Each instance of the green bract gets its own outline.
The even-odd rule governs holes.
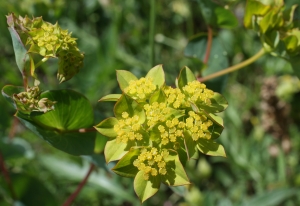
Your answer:
[[[120,87],[123,92],[123,95],[113,94],[104,97],[99,101],[116,101],[114,112],[115,116],[104,120],[94,127],[101,133],[110,138],[105,147],[105,156],[107,162],[119,160],[113,171],[120,175],[130,177],[135,177],[134,186],[137,194],[142,202],[156,193],[159,188],[161,182],[171,186],[190,184],[183,166],[190,158],[196,157],[198,150],[204,154],[216,156],[226,156],[223,146],[214,141],[221,133],[223,129],[223,123],[222,119],[214,114],[224,111],[227,106],[227,101],[219,94],[207,88],[204,84],[197,81],[194,75],[189,68],[184,67],[176,80],[176,88],[165,85],[165,81],[164,72],[162,66],[158,65],[150,70],[146,76],[139,79],[134,75],[127,71],[117,71],[117,77]]]
[[[246,28],[253,29],[258,32],[262,43],[266,51],[270,52],[272,55],[281,57],[285,59],[290,62],[297,76],[300,77],[300,72],[298,68],[299,63],[300,47],[300,31],[296,22],[294,19],[294,12],[298,5],[294,5],[288,8],[285,7],[283,0],[272,1],[268,1],[248,0],[247,3],[244,21]]]

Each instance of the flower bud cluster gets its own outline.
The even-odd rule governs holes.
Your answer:
[[[214,93],[212,90],[207,89],[205,84],[201,83],[200,82],[195,80],[196,81],[189,82],[188,85],[187,85],[183,87],[183,91],[185,92],[188,97],[187,100],[192,102],[196,104],[199,103],[203,103],[207,105],[211,105],[211,103],[210,99],[213,97]]]
[[[138,168],[139,171],[143,171],[144,173],[144,179],[148,181],[150,176],[165,175],[167,174],[166,161],[165,159],[169,156],[169,154],[168,150],[164,149],[160,151],[156,148],[155,147],[152,147],[148,148],[144,148],[142,149],[140,154],[136,160],[134,160],[133,165]]]
[[[214,124],[213,123],[211,120],[210,120],[204,115],[199,115],[192,111],[189,111],[189,116],[186,120],[185,127],[186,125],[186,128],[191,134],[193,140],[196,141],[200,138],[209,139],[211,138],[211,132],[207,129]]]
[[[155,102],[151,104],[146,104],[144,105],[144,109],[146,113],[147,122],[147,126],[152,127],[158,123],[159,122],[165,122],[167,117],[168,116],[170,112],[170,108],[168,107],[167,107],[166,103],[161,103]]]
[[[174,143],[176,142],[178,137],[183,137],[183,133],[185,125],[186,124],[182,121],[179,121],[178,118],[172,118],[174,119],[167,120],[165,123],[165,125],[162,125],[162,124],[158,126],[158,129],[160,133],[161,139],[161,143],[162,145],[166,145],[170,142]]]
[[[139,121],[139,116],[135,115],[133,117],[129,117],[129,115],[127,112],[123,112],[122,115],[122,120],[121,118],[118,122],[118,124],[114,125],[114,130],[117,134],[117,135],[116,139],[118,143],[122,142],[124,143],[128,143],[126,142],[131,141],[138,140],[139,141],[143,139],[142,137],[141,130],[142,129],[140,124]]]
[[[181,91],[179,88],[173,88],[169,86],[166,86],[164,89],[164,93],[165,93],[167,98],[167,102],[169,106],[174,108],[176,109],[182,106],[183,107],[190,107],[190,104],[186,101],[185,96]]]
[[[54,58],[59,57],[59,67],[57,77],[60,83],[71,79],[74,75],[78,73],[83,64],[84,55],[80,52],[77,46],[76,39],[71,37],[71,33],[68,32],[68,30],[63,30],[57,23],[53,25],[52,23],[46,22],[40,17],[31,19],[27,17],[23,18],[22,17],[16,18],[13,14],[8,17],[8,24],[15,27],[22,40],[25,45],[30,45],[28,52],[31,53],[37,53],[46,58],[52,57]]]
[[[40,100],[40,91],[38,86],[36,86],[28,88],[26,92],[22,92],[18,94],[14,94],[13,97],[13,98],[17,105],[19,110],[20,110],[25,113],[29,113],[33,111],[41,111],[45,113],[48,111],[53,110],[54,108],[55,101],[52,101],[46,98],[41,98]]]
[[[124,90],[125,93],[138,101],[143,101],[147,98],[149,98],[150,94],[151,94],[156,90],[156,86],[157,85],[153,84],[153,79],[151,78],[144,78],[144,77],[137,80],[132,80],[129,82],[129,86],[126,88]]]

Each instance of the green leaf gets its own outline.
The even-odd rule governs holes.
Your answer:
[[[117,134],[114,129],[114,125],[118,124],[118,120],[116,118],[112,117],[110,118],[108,118],[99,123],[98,125],[94,126],[95,129],[103,135],[108,137],[113,138],[117,136]]]
[[[146,200],[151,197],[159,190],[161,181],[159,176],[151,176],[148,181],[144,179],[144,173],[143,171],[139,171],[136,176],[134,180],[134,188],[137,195],[141,201],[142,203]]]
[[[145,121],[145,113],[143,108],[142,105],[138,104],[135,100],[125,94],[123,94],[119,99],[115,105],[114,110],[114,111],[116,118],[120,119],[122,118],[122,114],[123,112],[127,112],[129,115],[131,117],[135,115],[138,115],[139,117],[139,122],[142,123]]]
[[[246,9],[245,13],[244,22],[245,27],[249,29],[253,29],[254,28],[253,15],[262,16],[263,16],[270,10],[270,6],[265,5],[258,1],[250,0],[248,0],[246,5]]]
[[[121,94],[110,94],[108,95],[107,95],[103,97],[99,100],[99,102],[102,101],[118,101],[121,96]]]
[[[70,154],[76,155],[91,154],[93,153],[95,144],[95,138],[96,134],[91,132],[85,133],[80,133],[79,130],[83,128],[89,128],[93,125],[94,119],[92,107],[86,97],[79,93],[71,90],[49,90],[51,91],[46,91],[41,94],[41,98],[47,98],[52,101],[58,101],[55,105],[55,109],[46,113],[32,112],[29,116],[17,111],[16,115],[25,125],[27,127],[54,147]]]
[[[227,100],[220,94],[215,92],[214,91],[214,96],[210,99],[211,101],[211,105],[203,104],[199,105],[201,104],[196,105],[200,108],[208,113],[218,113],[223,111],[227,108],[228,104]]]
[[[218,143],[211,140],[201,139],[200,138],[197,142],[197,147],[199,150],[201,152],[207,155],[216,156],[221,156],[226,157],[226,154],[223,146],[219,144]]]
[[[238,24],[237,18],[234,16],[232,12],[211,1],[212,0],[197,0],[200,6],[200,9],[203,16],[206,24],[216,28],[226,28],[228,29],[235,28]]]
[[[14,28],[15,27],[9,27],[8,29],[11,35],[12,39],[15,56],[16,62],[19,69],[22,75],[26,69],[27,65],[27,64],[29,61],[29,56],[25,47],[25,46],[21,40],[21,39],[18,33]]]
[[[134,177],[138,172],[138,168],[133,165],[133,161],[138,158],[138,156],[140,153],[140,148],[131,148],[127,154],[122,157],[116,165],[111,169],[117,174],[126,177]]]
[[[296,36],[292,35],[290,35],[283,39],[284,43],[285,43],[287,52],[292,53],[296,51],[297,51],[298,45],[298,38]]]
[[[11,104],[12,104],[15,109],[17,109],[17,106],[14,100],[13,99],[13,94],[17,94],[24,91],[24,87],[18,86],[7,85],[2,88],[2,94],[5,99]]]
[[[207,115],[214,123],[208,130],[210,131],[212,136],[211,135],[211,139],[217,139],[221,134],[224,128],[223,121],[224,120],[220,117],[213,114],[209,114]]]
[[[155,92],[151,95],[150,100],[149,98],[150,103],[159,102],[157,103],[165,102],[166,100],[166,96],[162,90],[160,88],[159,90]]]
[[[185,145],[188,158],[189,161],[192,157],[194,160],[196,156],[197,158],[197,148],[196,143],[192,138],[189,132],[188,131],[184,131],[184,138],[185,142],[184,143]]]
[[[127,87],[129,86],[129,82],[132,80],[137,80],[137,77],[135,75],[128,71],[124,70],[117,70],[117,80],[122,91]]]
[[[153,79],[153,83],[159,87],[157,88],[159,88],[165,84],[165,76],[162,65],[158,65],[149,70],[148,74],[147,72],[146,78],[148,77],[149,79],[149,77]]]
[[[172,150],[168,150],[169,152],[169,154],[167,158],[165,158],[166,164],[167,173],[166,175],[162,175],[161,178],[162,182],[168,185],[172,186],[176,186],[190,184],[189,180],[183,167],[179,159],[178,153]]]
[[[185,68],[182,68],[179,75],[177,79],[177,87],[181,89],[186,85],[189,83],[187,82],[192,82],[192,81],[196,80],[196,78],[194,74],[188,67],[183,67]]]
[[[134,145],[122,143],[123,142],[117,143],[116,139],[113,140],[107,141],[104,151],[106,162],[109,163],[109,162],[121,159],[130,149],[132,145],[133,147]]]

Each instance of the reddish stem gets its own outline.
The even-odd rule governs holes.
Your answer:
[[[0,150],[0,171],[2,172],[5,179],[5,181],[6,181],[10,191],[12,197],[15,201],[17,199],[16,196],[15,191],[14,191],[12,183],[10,178],[9,173],[5,165],[4,159],[2,154]]]
[[[91,165],[87,174],[84,179],[80,183],[77,188],[69,197],[64,203],[63,206],[70,206],[71,204],[78,195],[81,190],[86,183],[89,177],[93,170],[94,170],[95,166],[96,165],[92,164]]]
[[[22,74],[23,78],[23,82],[24,90],[27,91],[28,86],[28,82],[27,77],[25,72],[24,70]]]
[[[212,30],[208,25],[207,30],[208,28],[208,32],[207,36],[208,36],[207,40],[207,44],[205,56],[203,61],[206,65],[207,64],[209,59],[212,43],[212,38],[213,34]]]
[[[9,137],[11,141],[14,137],[16,132],[16,128],[19,122],[19,121],[15,116],[13,119],[13,122],[9,132]]]

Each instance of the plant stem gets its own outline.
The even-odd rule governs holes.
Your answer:
[[[12,125],[9,132],[9,137],[11,141],[14,137],[16,132],[16,128],[19,122],[19,121],[15,116],[13,119]]]
[[[213,35],[212,30],[208,25],[208,32],[207,37],[208,35],[207,44],[205,56],[203,62],[205,64],[207,64],[209,59],[211,49],[212,43],[212,37]]]
[[[154,44],[155,28],[156,10],[156,0],[150,0],[150,28],[149,35],[150,53],[150,63],[149,61],[150,67],[153,67],[155,62],[155,55]]]
[[[38,68],[38,67],[49,59],[50,58],[46,57],[44,58],[35,65],[35,69]]]
[[[4,159],[2,154],[0,150],[0,170],[3,174],[4,178],[7,183],[8,186],[13,200],[16,200],[17,199],[16,196],[12,183],[10,178],[9,173],[5,165]]]
[[[95,166],[94,164],[91,164],[89,170],[84,179],[80,183],[77,188],[69,197],[64,203],[63,206],[70,206],[81,190],[86,183],[89,177],[93,170],[94,170]]]
[[[23,82],[24,90],[27,91],[28,85],[28,81],[27,77],[25,73],[25,72],[24,70],[22,74]]]
[[[218,72],[212,74],[198,79],[200,82],[204,82],[211,79],[221,76],[226,74],[240,69],[252,63],[258,59],[262,56],[267,53],[264,49],[265,48],[262,48],[253,56],[246,60],[240,63],[233,66],[227,68]]]

